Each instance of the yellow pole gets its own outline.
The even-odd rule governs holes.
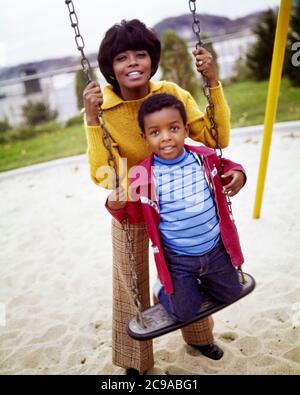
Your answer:
[[[260,218],[260,213],[262,202],[264,187],[271,141],[273,128],[277,109],[278,99],[280,88],[281,77],[285,51],[290,16],[291,12],[292,0],[281,0],[277,23],[271,69],[265,113],[264,130],[261,154],[257,185],[253,214],[253,218],[256,219]]]

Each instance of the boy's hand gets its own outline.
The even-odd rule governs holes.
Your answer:
[[[125,207],[126,203],[126,194],[124,188],[121,186],[119,187],[113,191],[112,191],[108,197],[108,201],[107,203],[109,208],[113,210],[119,210]]]
[[[210,87],[215,87],[219,85],[218,78],[215,63],[213,57],[210,52],[205,49],[201,47],[193,51],[193,54],[196,60],[196,67],[198,71],[199,72],[203,74],[207,79]]]
[[[86,87],[83,92],[83,103],[85,108],[86,114],[87,125],[90,126],[94,126],[99,125],[99,121],[98,116],[99,108],[103,103],[103,97],[99,84],[95,81],[91,81]]]
[[[235,170],[231,170],[220,176],[223,178],[231,177],[231,181],[227,184],[223,186],[223,190],[225,194],[231,197],[237,194],[244,185],[245,183],[245,175],[243,172]]]

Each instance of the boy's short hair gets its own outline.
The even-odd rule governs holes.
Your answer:
[[[113,25],[106,33],[100,45],[98,56],[98,62],[100,70],[107,82],[111,84],[118,93],[120,89],[116,79],[114,79],[113,60],[118,53],[129,50],[147,50],[151,59],[151,78],[157,70],[160,58],[161,50],[161,44],[159,39],[153,31],[145,26],[146,25],[137,19],[134,19],[129,21],[123,20],[118,24]]]
[[[182,102],[173,95],[165,93],[159,93],[151,96],[142,103],[139,110],[138,115],[138,120],[139,126],[142,132],[145,133],[144,120],[145,116],[154,112],[159,111],[165,108],[174,108],[178,110],[185,126],[187,122],[187,117],[186,113],[185,108]]]

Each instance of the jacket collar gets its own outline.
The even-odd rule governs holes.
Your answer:
[[[106,85],[104,88],[104,101],[102,107],[103,111],[117,106],[124,103],[132,103],[139,102],[141,99],[125,101],[119,96],[114,92],[112,85]],[[148,95],[143,98],[144,99],[148,98],[152,94],[160,89],[162,85],[162,82],[154,82],[150,80],[149,83],[150,90],[148,94]]]

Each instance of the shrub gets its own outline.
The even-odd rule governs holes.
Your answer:
[[[46,135],[57,132],[61,128],[59,124],[55,122],[47,122],[49,123],[38,124],[40,125],[32,126],[24,125],[17,128],[10,129],[5,133],[0,134],[0,144],[4,144],[9,143],[26,140],[37,136]]]
[[[83,124],[83,115],[81,114],[74,116],[68,119],[65,124],[66,127],[70,127],[71,126]]]
[[[6,131],[11,129],[11,125],[10,125],[8,120],[7,117],[4,117],[4,119],[0,120],[0,133],[6,132]]]
[[[42,101],[39,101],[33,102],[29,100],[26,104],[22,106],[22,111],[24,119],[26,124],[32,126],[40,124],[44,122],[46,122],[51,121],[56,119],[58,114],[56,110],[51,110],[49,104]]]

